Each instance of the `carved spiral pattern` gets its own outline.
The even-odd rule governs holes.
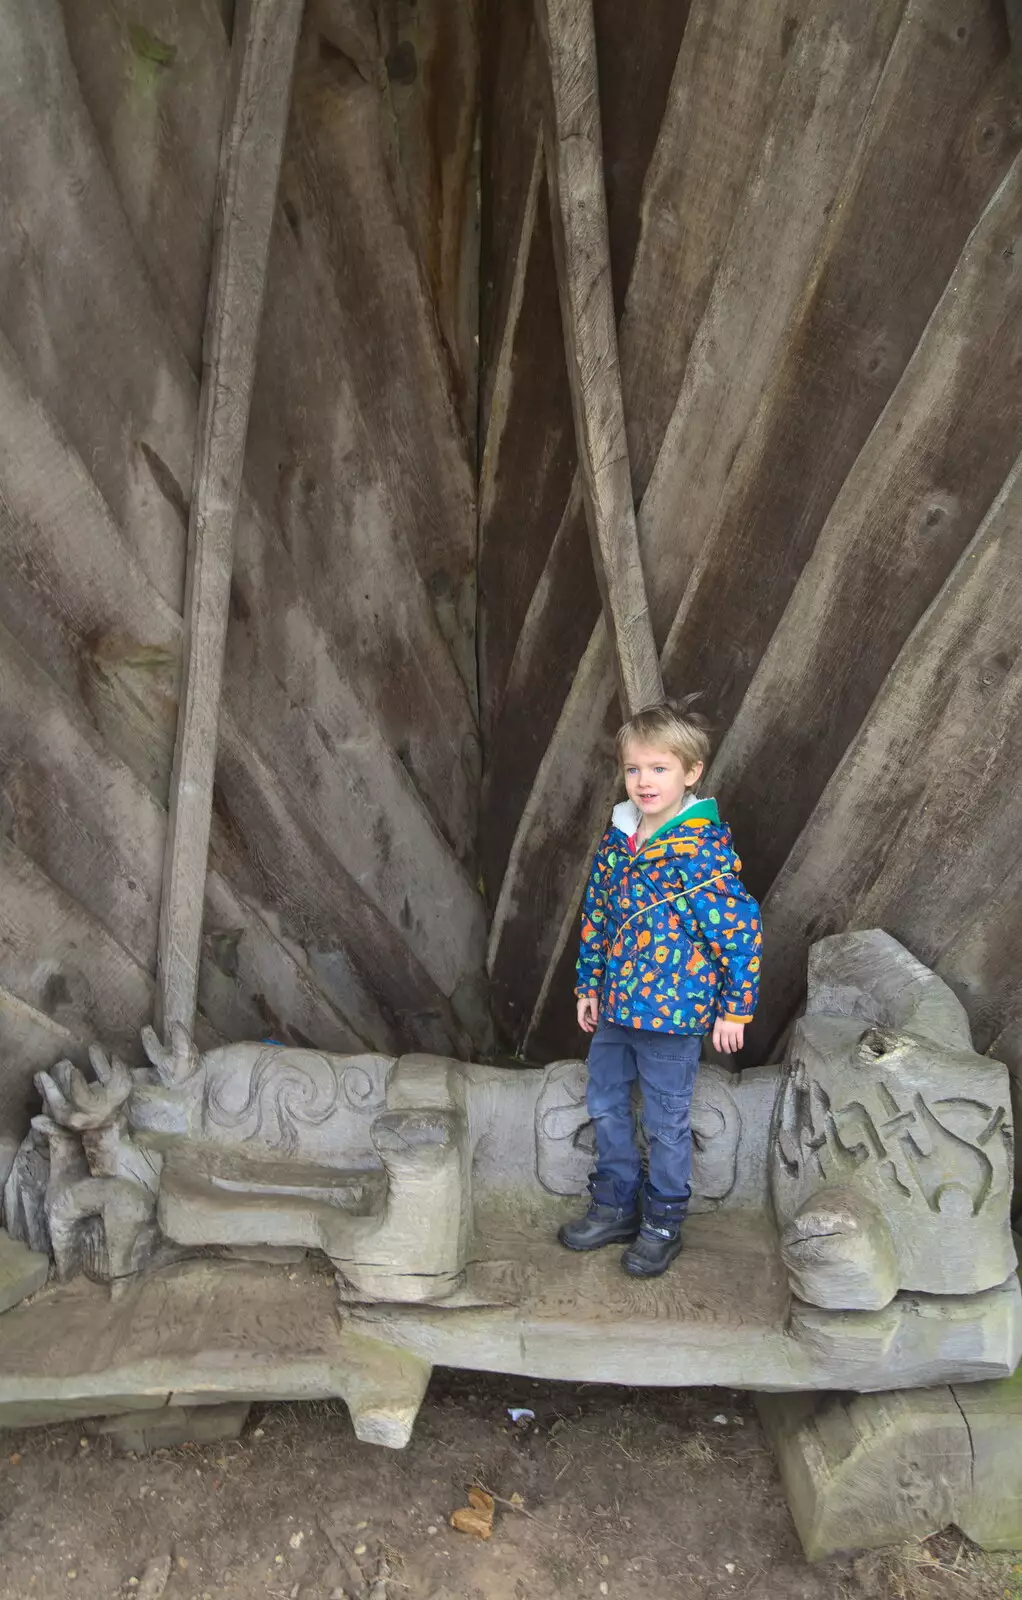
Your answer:
[[[327,1083],[275,1047],[268,1047],[257,1059],[251,1073],[248,1093],[241,1107],[233,1109],[224,1103],[220,1084],[208,1082],[204,1118],[222,1128],[241,1128],[255,1113],[255,1124],[245,1136],[246,1141],[262,1136],[270,1146],[290,1155],[298,1148],[298,1126],[317,1126],[326,1121],[336,1110],[341,1096],[341,1085],[336,1068],[325,1055],[315,1057],[324,1066]],[[351,1103],[351,1091],[345,1083],[345,1098]]]

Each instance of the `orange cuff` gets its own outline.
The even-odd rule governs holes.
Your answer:
[[[753,1015],[740,1016],[728,1014],[720,1016],[719,1020],[730,1023],[744,1026],[750,1024],[753,1020]]]

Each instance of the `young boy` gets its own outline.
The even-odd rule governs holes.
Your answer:
[[[628,800],[616,806],[595,856],[584,903],[576,995],[579,1027],[594,1035],[589,1051],[587,1105],[595,1126],[598,1159],[590,1178],[591,1203],[587,1215],[560,1228],[559,1241],[572,1250],[590,1250],[615,1242],[630,1242],[621,1263],[632,1276],[653,1277],[663,1273],[681,1249],[681,1225],[690,1195],[691,1145],[690,1106],[703,1036],[710,1032],[716,1051],[737,1052],[755,1008],[760,971],[761,929],[759,908],[740,883],[729,829],[720,823],[715,801],[694,795],[710,751],[703,719],[665,704],[638,713],[622,726],[616,739]],[[636,1077],[641,1085],[649,1150],[648,1176],[644,1184],[630,1095]]]

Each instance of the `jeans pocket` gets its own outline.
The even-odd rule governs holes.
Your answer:
[[[691,1102],[691,1094],[678,1094],[662,1093],[658,1095],[647,1092],[644,1096],[644,1121],[648,1136],[668,1145],[678,1145],[688,1132],[690,1125],[689,1117]]]

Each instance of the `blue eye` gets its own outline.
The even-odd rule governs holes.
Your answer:
[[[662,773],[666,771],[666,768],[662,766],[654,767],[654,771],[658,773]]]

